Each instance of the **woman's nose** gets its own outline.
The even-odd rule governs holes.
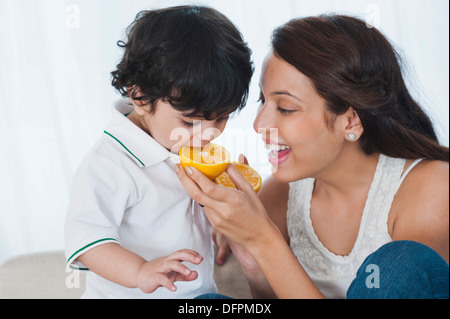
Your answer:
[[[261,134],[267,130],[274,128],[273,114],[271,114],[269,107],[266,105],[261,104],[261,106],[259,107],[257,115],[254,121],[254,126],[253,126],[256,133]]]

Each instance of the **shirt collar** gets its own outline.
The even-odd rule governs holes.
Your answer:
[[[148,167],[156,165],[170,158],[176,161],[178,157],[177,155],[171,153],[148,134],[141,129],[125,116],[133,111],[133,106],[128,101],[128,99],[121,99],[115,103],[112,113],[112,119],[109,125],[105,128],[104,133],[123,148],[126,154],[132,159],[141,167]]]

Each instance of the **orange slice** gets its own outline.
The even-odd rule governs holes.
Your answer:
[[[256,193],[260,190],[262,184],[262,180],[260,175],[252,168],[248,165],[243,163],[233,162],[233,163],[244,177],[248,181],[249,181]],[[224,186],[236,189],[236,186],[226,172],[224,172],[214,180],[215,182]]]
[[[224,147],[211,143],[202,148],[186,147],[181,147],[179,153],[180,163],[183,168],[190,166],[196,168],[210,179],[213,180],[225,171],[229,164],[230,160],[230,154]]]

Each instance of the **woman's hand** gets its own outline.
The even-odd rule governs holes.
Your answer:
[[[218,248],[218,250],[216,258],[216,263],[219,265],[223,265],[228,258],[230,254],[230,246],[225,236],[219,232],[215,229],[213,229],[212,232],[212,238],[214,242]]]
[[[243,267],[254,296],[266,298],[274,294],[280,298],[318,298],[323,296],[314,284],[294,255],[281,232],[268,215],[263,204],[249,182],[242,176],[234,165],[230,164],[226,171],[238,189],[228,188],[222,185],[215,184],[200,172],[192,167],[186,167],[185,171],[181,166],[177,164],[177,175],[188,193],[192,198],[203,205],[205,213],[213,227],[228,238],[232,246],[233,251]]]
[[[264,245],[264,240],[268,238],[269,230],[277,228],[272,222],[259,198],[249,182],[244,178],[233,164],[230,164],[226,171],[238,189],[233,189],[220,185],[214,183],[193,167],[186,167],[185,171],[181,166],[177,165],[177,175],[191,198],[204,206],[204,210],[212,226],[232,241],[243,246],[251,252],[251,247]]]
[[[204,206],[204,211],[212,226],[219,232],[226,236],[235,256],[241,264],[255,298],[275,298],[275,291],[270,285],[277,282],[280,292],[286,291],[288,296],[295,295],[297,285],[291,286],[293,282],[289,271],[299,267],[299,263],[286,243],[284,237],[268,215],[263,204],[251,185],[240,173],[234,165],[230,164],[226,171],[238,189],[230,188],[216,184],[194,168],[187,166],[185,171],[181,166],[177,164],[177,175],[191,198]],[[305,282],[301,279],[299,287]],[[300,276],[304,279],[304,271]]]
[[[244,271],[250,273],[254,273],[259,270],[257,263],[254,259],[243,246],[229,240],[222,234],[215,229],[214,228],[212,234],[213,240],[216,244],[218,248],[218,252],[216,258],[216,263],[219,265],[223,265],[232,251],[237,260],[239,261]]]

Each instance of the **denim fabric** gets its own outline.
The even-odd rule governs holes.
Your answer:
[[[420,243],[409,241],[393,241],[383,246],[375,252],[368,256],[359,269],[356,277],[348,289],[347,294],[348,299],[449,299],[449,266],[442,257],[430,248]]]
[[[449,299],[449,266],[442,257],[430,248],[420,243],[411,241],[393,241],[381,247],[375,252],[368,256],[359,269],[356,277],[348,289],[347,294],[348,299]],[[194,299],[233,299],[219,294],[206,294],[197,297]]]
[[[233,299],[233,298],[223,295],[215,293],[210,293],[208,294],[204,294],[196,297],[193,299]]]

